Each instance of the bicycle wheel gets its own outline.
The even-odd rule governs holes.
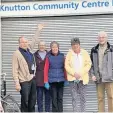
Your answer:
[[[9,95],[2,100],[4,101],[3,104],[4,112],[9,112],[13,113],[17,112],[21,112],[20,109],[20,108],[18,104],[12,96]]]

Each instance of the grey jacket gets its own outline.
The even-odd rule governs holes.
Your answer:
[[[99,48],[99,44],[92,48],[91,50],[91,54],[92,66],[90,70],[90,75],[94,76],[92,75],[96,76],[97,80],[96,83],[105,82],[113,82],[113,46],[111,45],[107,42],[107,49],[105,51],[103,60],[102,65],[102,69],[100,73],[99,70],[99,63],[98,54]]]

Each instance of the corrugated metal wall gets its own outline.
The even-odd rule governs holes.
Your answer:
[[[90,50],[97,42],[97,34],[100,30],[104,30],[108,33],[109,39],[109,40],[113,45],[113,15],[91,15],[89,16],[79,16],[55,17],[35,18],[8,18],[2,19],[2,71],[7,73],[7,93],[11,93],[15,97],[18,102],[20,102],[20,97],[19,93],[16,92],[15,89],[12,77],[11,66],[11,61],[13,52],[17,49],[18,45],[18,37],[24,35],[30,39],[28,40],[30,40],[36,30],[37,24],[41,23],[45,23],[47,24],[45,28],[43,30],[41,34],[40,39],[42,39],[47,42],[47,48],[49,48],[49,43],[54,40],[58,41],[60,43],[60,47],[61,51],[65,53],[65,55],[70,47],[70,40],[72,37],[76,37],[80,38],[81,42],[81,46],[86,49],[90,52]],[[87,89],[87,111],[93,112],[91,111],[97,111],[97,101],[95,84],[94,83],[90,81],[90,82]],[[72,102],[69,87],[66,87],[64,93],[64,111],[72,111],[72,107],[71,104]],[[38,48],[36,44],[34,51]]]

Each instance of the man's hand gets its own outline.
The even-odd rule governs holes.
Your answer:
[[[94,76],[92,76],[92,80],[95,81],[96,81],[96,77]]]
[[[74,75],[76,79],[80,79],[81,76],[79,75],[81,74],[75,73],[75,75]]]
[[[38,30],[40,31],[44,28],[45,24],[38,24]]]
[[[21,89],[21,87],[19,83],[17,83],[16,86],[15,86],[17,91],[19,92]]]

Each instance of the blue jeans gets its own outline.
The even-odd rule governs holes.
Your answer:
[[[45,112],[50,112],[50,91],[45,89],[43,86],[37,86],[37,100],[38,108],[38,112],[43,112],[43,94],[45,97]]]

